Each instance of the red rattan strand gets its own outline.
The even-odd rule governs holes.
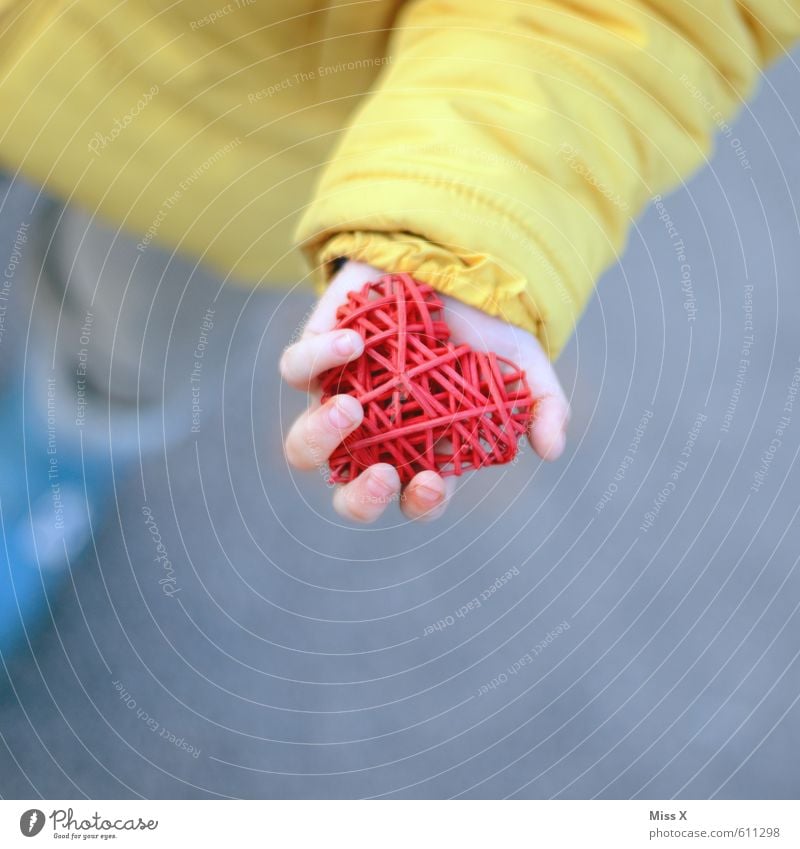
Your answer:
[[[331,481],[339,483],[350,481],[366,468],[380,461],[395,465],[404,484],[421,470],[432,469],[443,475],[460,475],[466,470],[510,462],[516,455],[519,438],[526,432],[535,405],[521,369],[509,360],[450,342],[450,330],[442,316],[443,305],[433,289],[405,274],[387,275],[348,295],[348,301],[337,312],[337,327],[357,330],[366,341],[363,356],[343,367],[330,370],[321,376],[323,402],[335,394],[350,393],[364,405],[364,420],[360,427],[339,445],[330,458]]]

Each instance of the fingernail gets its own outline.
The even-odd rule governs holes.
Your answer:
[[[378,468],[380,469],[372,469],[369,473],[366,486],[369,495],[375,498],[379,498],[386,497],[393,494],[396,488],[396,473],[389,469]]]
[[[356,408],[358,402],[354,399],[347,396],[336,398],[336,400],[328,412],[328,419],[333,428],[342,429],[349,427],[357,422],[360,417],[360,405]]]
[[[362,340],[359,334],[353,331],[347,331],[336,336],[332,343],[334,351],[341,356],[349,356],[357,352],[362,346]]]
[[[435,488],[424,484],[421,484],[414,487],[414,492],[416,497],[425,504],[429,506],[434,506],[443,500],[444,495],[441,490]]]

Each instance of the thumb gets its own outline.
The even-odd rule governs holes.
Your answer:
[[[528,385],[536,402],[533,418],[529,427],[528,438],[533,449],[544,460],[553,461],[559,458],[563,452],[566,444],[566,431],[571,415],[569,403],[551,362],[536,338],[531,335],[529,344],[520,349],[521,356],[517,363],[525,370]]]
[[[445,297],[447,319],[456,340],[466,342],[479,350],[492,351],[514,362],[525,371],[527,384],[536,402],[534,414],[527,436],[535,452],[544,460],[556,460],[562,453],[566,443],[566,429],[570,416],[569,404],[553,366],[538,339],[529,332],[451,298]]]
[[[359,290],[365,283],[377,280],[386,273],[365,263],[347,261],[333,277],[328,287],[319,300],[303,331],[303,336],[313,335],[330,331],[336,325],[336,313],[339,307],[345,302],[350,291]]]

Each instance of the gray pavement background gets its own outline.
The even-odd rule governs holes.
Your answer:
[[[56,612],[54,627],[0,674],[0,793],[4,797],[484,797],[797,798],[800,793],[800,526],[800,401],[795,403],[758,492],[750,489],[779,426],[800,354],[800,230],[795,199],[800,196],[800,71],[786,60],[769,74],[757,99],[736,123],[732,138],[721,138],[711,165],[663,202],[684,244],[696,317],[690,320],[674,241],[653,207],[638,221],[622,263],[608,272],[558,367],[571,395],[574,413],[570,444],[563,462],[545,467],[527,451],[517,465],[462,479],[452,510],[435,526],[408,526],[394,511],[373,529],[340,525],[320,477],[292,475],[281,458],[281,431],[304,403],[276,381],[276,358],[311,303],[307,294],[225,292],[218,309],[240,319],[229,339],[213,338],[208,355],[227,363],[224,383],[206,382],[201,431],[118,480],[118,518],[103,529]],[[179,596],[165,597],[141,510],[146,498],[174,565]],[[741,386],[737,388],[750,283],[755,339]],[[2,239],[11,244],[17,221],[13,196],[3,209]],[[510,571],[510,578],[465,617],[455,613]],[[632,461],[615,480],[643,415],[650,414]],[[694,428],[698,432],[685,465],[668,485]],[[666,493],[650,527],[641,529],[660,492]],[[144,715],[127,706],[113,682],[118,681]],[[542,642],[531,663],[513,664]],[[618,487],[600,510],[597,506],[611,483]]]

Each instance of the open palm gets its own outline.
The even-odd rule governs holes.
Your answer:
[[[363,263],[347,262],[337,274],[315,308],[303,330],[301,339],[284,352],[280,366],[283,377],[292,387],[312,393],[312,404],[291,426],[286,441],[286,457],[298,469],[313,469],[325,464],[335,447],[363,421],[363,411],[356,398],[340,394],[321,405],[317,380],[320,373],[359,357],[363,351],[363,339],[352,330],[334,330],[337,310],[346,301],[348,292],[359,289],[366,282],[376,280],[385,273]],[[555,460],[563,452],[570,406],[551,364],[537,339],[530,333],[448,297],[442,297],[446,307],[444,317],[451,329],[453,342],[469,344],[475,350],[492,351],[517,363],[525,371],[528,384],[537,403],[528,436],[533,448],[542,459]],[[352,481],[335,489],[334,506],[344,518],[369,523],[378,518],[392,500],[399,495],[402,511],[411,519],[430,519],[441,515],[454,488],[453,478],[444,479],[433,471],[420,471],[403,490],[395,467],[382,463],[370,467]]]

